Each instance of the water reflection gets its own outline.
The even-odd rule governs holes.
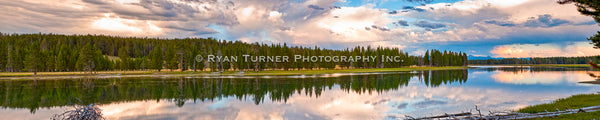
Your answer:
[[[589,67],[542,67],[520,66],[511,66],[491,67],[479,67],[474,70],[480,70],[490,72],[495,72],[491,76],[495,81],[500,83],[515,84],[541,84],[546,85],[567,84],[576,85],[578,82],[587,81],[594,78],[593,76],[590,76],[590,74],[596,74],[599,72],[594,70]]]
[[[422,71],[399,73],[355,74],[344,75],[340,74],[316,76],[282,76],[267,78],[262,77],[224,78],[214,77],[206,78],[200,77],[156,78],[121,78],[24,81],[0,81],[0,107],[0,118],[31,119],[47,119],[53,113],[62,112],[68,104],[74,102],[68,97],[78,97],[88,103],[99,103],[108,119],[278,119],[282,118],[301,119],[392,119],[409,115],[414,117],[468,111],[478,104],[485,111],[513,110],[530,105],[543,103],[576,94],[599,92],[599,87],[595,85],[579,84],[578,81],[595,79],[587,76],[590,71],[567,69],[525,68],[476,68],[467,70]]]
[[[578,82],[584,81],[588,81],[590,78],[586,71],[565,71],[561,72],[557,71],[552,71],[535,73],[527,71],[519,72],[510,72],[498,71],[497,73],[491,76],[496,82],[504,83],[517,84],[543,84],[548,85],[564,83],[565,84],[574,84]],[[568,74],[562,74],[566,72]]]
[[[14,81],[4,81],[0,82],[0,86],[6,89],[0,89],[0,106],[8,108],[29,108],[33,114],[38,108],[47,108],[57,106],[64,106],[77,103],[74,98],[79,98],[85,103],[91,103],[106,104],[114,102],[145,100],[154,100],[158,101],[165,100],[176,103],[180,107],[184,105],[186,100],[201,101],[212,101],[226,97],[234,97],[240,100],[251,100],[257,105],[265,101],[265,97],[268,97],[270,101],[285,102],[295,93],[318,98],[326,90],[330,90],[335,86],[339,86],[340,89],[347,92],[354,92],[360,94],[377,92],[378,93],[398,89],[408,85],[411,78],[417,77],[428,86],[435,87],[443,84],[460,83],[466,82],[467,76],[467,70],[450,70],[448,71],[431,71],[411,73],[354,75],[334,77],[292,78],[275,78],[271,79],[259,78],[186,78],[182,77],[176,78],[114,78],[100,79],[96,78],[61,80],[42,80],[32,81],[28,80]]]

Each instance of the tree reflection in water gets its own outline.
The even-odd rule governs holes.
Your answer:
[[[74,79],[50,80],[20,80],[0,81],[0,106],[7,108],[28,108],[32,114],[39,108],[46,108],[60,106],[67,106],[77,102],[71,98],[80,98],[84,103],[107,104],[115,102],[126,102],[144,100],[157,100],[155,101],[167,100],[176,104],[181,108],[187,100],[200,101],[211,101],[221,99],[227,97],[236,97],[240,100],[250,100],[259,105],[267,99],[278,102],[286,102],[292,95],[297,94],[309,96],[318,98],[324,90],[330,90],[335,86],[339,86],[341,90],[348,92],[355,92],[361,94],[376,92],[378,93],[396,90],[408,85],[412,77],[430,87],[437,87],[444,84],[463,83],[467,81],[468,71],[464,70],[421,71],[406,73],[353,75],[330,77],[290,78],[291,77],[275,78],[187,78],[182,77],[172,78],[159,78],[155,77],[143,78],[96,78]]]

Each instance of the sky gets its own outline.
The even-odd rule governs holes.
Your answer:
[[[415,0],[211,0],[0,0],[0,33],[40,33],[77,34],[99,34],[117,36],[154,37],[163,38],[185,38],[189,37],[202,38],[210,37],[225,40],[274,44],[286,44],[294,46],[317,46],[330,49],[343,49],[356,46],[368,46],[397,47],[413,55],[423,55],[427,49],[436,49],[465,52],[474,56],[511,57],[587,56],[600,54],[600,50],[593,48],[586,39],[600,30],[600,26],[589,16],[580,15],[573,4],[561,5],[554,0],[446,0],[427,2]]]

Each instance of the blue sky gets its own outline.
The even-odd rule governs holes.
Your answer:
[[[560,5],[552,0],[445,0],[429,2],[410,2],[406,0],[277,0],[263,1],[241,0],[46,0],[19,0],[1,2],[0,21],[0,32],[11,33],[26,33],[99,34],[125,36],[173,38],[200,37],[210,37],[228,40],[237,40],[247,42],[278,43],[300,46],[318,46],[331,49],[342,49],[359,45],[368,46],[397,47],[414,55],[421,55],[428,49],[438,49],[456,51],[462,51],[474,56],[515,57],[580,56],[598,55],[600,51],[592,48],[586,39],[600,29],[591,17],[580,15],[573,5]]]

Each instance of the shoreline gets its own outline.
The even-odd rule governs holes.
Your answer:
[[[274,70],[252,71],[245,71],[242,73],[235,71],[214,72],[208,71],[180,71],[176,70],[172,71],[168,70],[163,70],[159,72],[155,70],[143,71],[97,71],[92,74],[84,72],[38,72],[35,77],[32,72],[0,72],[0,80],[13,79],[37,79],[44,78],[48,79],[53,78],[78,77],[102,77],[108,76],[131,77],[144,77],[161,75],[178,76],[213,76],[217,75],[224,76],[265,76],[272,75],[270,76],[287,75],[309,75],[322,74],[345,73],[362,73],[385,72],[416,71],[414,70],[441,70],[464,69],[470,68],[473,66],[530,66],[553,67],[590,67],[590,64],[511,64],[507,65],[480,65],[458,66],[430,67],[425,66],[413,67],[389,68],[368,68],[346,69],[333,69],[311,70]]]
[[[469,64],[469,66],[531,66],[548,67],[590,67],[590,65],[588,64],[508,64],[492,65],[485,65],[473,64]]]
[[[565,98],[561,98],[553,101],[554,102],[528,106],[517,110],[517,112],[524,113],[531,113],[550,112],[557,111],[557,109],[561,110],[570,109],[579,109],[587,107],[596,106],[600,105],[600,93],[593,93],[591,94],[583,94],[573,95],[569,97]],[[565,114],[559,115],[555,117],[552,117],[552,119],[587,119],[598,118],[600,115],[600,111],[595,111],[591,112],[580,112],[572,114]],[[550,119],[550,117],[544,117],[542,118],[535,118],[538,119]]]
[[[33,72],[0,72],[0,80],[30,79],[45,79],[68,78],[91,77],[140,77],[163,76],[167,75],[170,76],[237,76],[269,76],[292,75],[311,75],[322,74],[345,73],[364,73],[387,72],[400,72],[404,71],[427,70],[443,70],[466,69],[470,67],[464,66],[446,66],[444,67],[413,67],[391,68],[382,68],[360,69],[342,69],[320,70],[279,70],[251,71],[244,71],[242,74],[238,71],[225,71],[221,73],[220,72],[200,71],[195,72],[191,71],[160,71],[162,72],[154,71],[99,71],[92,74],[81,72],[38,72],[36,76],[33,75]]]
[[[391,72],[402,71],[425,70],[437,70],[460,69],[464,69],[469,68],[473,66],[538,66],[561,67],[590,67],[590,64],[509,64],[505,65],[480,65],[458,66],[430,67],[423,66],[417,67],[386,68],[367,68],[345,69],[333,69],[311,70],[274,70],[252,71],[244,71],[244,73],[240,73],[239,71],[225,71],[221,73],[217,72],[205,71],[182,71],[176,70],[172,71],[168,70],[163,70],[159,72],[155,70],[143,71],[136,70],[134,71],[95,71],[94,74],[89,74],[85,72],[38,72],[36,76],[33,75],[33,72],[0,72],[0,79],[3,79],[3,77],[39,77],[60,76],[100,76],[123,75],[179,75],[184,74],[203,75],[208,74],[212,75],[216,74],[223,75],[292,75],[315,74],[321,74],[344,73],[350,73],[373,72]]]

